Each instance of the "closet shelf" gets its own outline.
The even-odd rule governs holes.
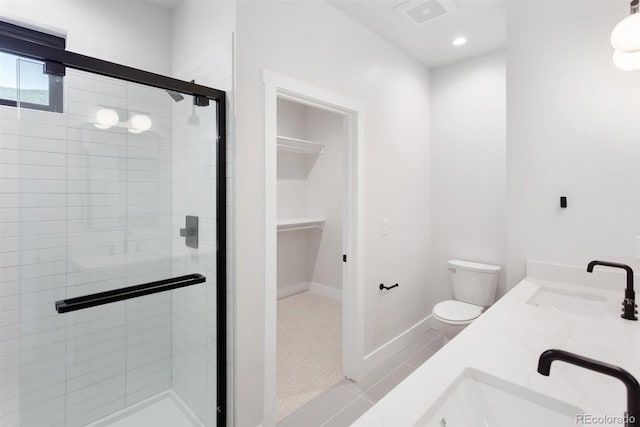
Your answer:
[[[302,154],[321,154],[324,149],[324,144],[312,141],[301,139],[289,137],[281,136],[277,136],[277,148],[279,151],[283,151]]]
[[[315,218],[297,218],[293,219],[283,219],[277,221],[277,232],[286,231],[301,230],[317,228],[322,228],[325,222],[325,219]]]

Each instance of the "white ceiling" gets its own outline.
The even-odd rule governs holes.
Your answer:
[[[399,13],[394,7],[407,3],[403,0],[327,0],[334,6],[349,16],[429,67],[437,67],[503,48],[506,42],[506,16],[504,0],[453,0],[456,11],[420,25],[413,22],[405,15]],[[469,41],[464,45],[456,47],[451,44],[454,39],[463,36]],[[429,2],[435,0],[409,0],[413,2]]]

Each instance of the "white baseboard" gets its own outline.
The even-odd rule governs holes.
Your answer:
[[[364,357],[362,366],[361,377],[363,377],[367,374],[390,358],[424,334],[432,327],[432,316],[429,315],[408,329]]]
[[[315,282],[311,282],[309,286],[309,291],[313,293],[334,299],[342,302],[342,290],[337,289],[324,285]]]
[[[310,286],[310,282],[301,282],[283,287],[278,287],[277,292],[277,299],[281,299],[290,296],[309,290]]]

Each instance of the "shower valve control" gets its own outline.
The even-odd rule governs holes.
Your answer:
[[[185,220],[186,224],[186,227],[180,229],[180,236],[185,238],[185,243],[187,247],[198,248],[198,236],[199,232],[198,221],[198,216],[191,216],[187,215]]]

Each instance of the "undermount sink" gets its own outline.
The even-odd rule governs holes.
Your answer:
[[[607,305],[607,298],[603,296],[545,287],[541,287],[526,303],[549,310],[564,312],[599,318],[604,315]]]
[[[573,427],[583,424],[577,422],[576,415],[585,413],[581,409],[550,397],[471,368],[467,368],[462,372],[418,422],[415,426],[434,427],[507,427],[511,426],[526,427],[552,426],[557,427]]]

